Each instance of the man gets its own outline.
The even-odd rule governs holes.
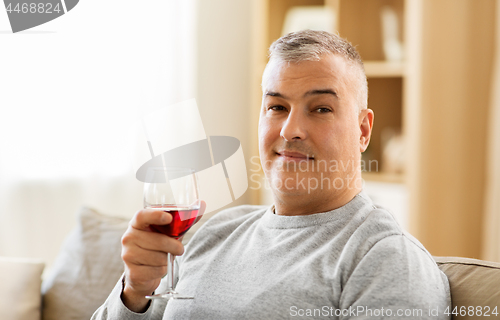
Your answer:
[[[367,107],[367,83],[361,59],[353,47],[339,36],[317,31],[303,31],[286,35],[270,47],[270,59],[262,79],[263,96],[259,127],[259,144],[261,161],[273,193],[274,203],[272,207],[243,206],[220,212],[204,224],[193,237],[185,254],[176,258],[179,266],[177,288],[183,294],[195,296],[194,300],[149,301],[143,297],[155,291],[166,271],[167,251],[180,256],[183,252],[182,243],[149,230],[150,224],[168,224],[171,220],[169,215],[159,211],[141,210],[135,216],[122,240],[126,274],[105,303],[94,315],[94,319],[237,319],[340,318],[373,319],[390,317],[415,319],[446,318],[443,311],[451,304],[447,277],[439,271],[431,256],[418,241],[404,233],[387,211],[374,205],[362,190],[360,164],[361,154],[369,144],[374,115]]]

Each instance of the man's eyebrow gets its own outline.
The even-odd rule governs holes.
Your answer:
[[[321,89],[317,90],[312,90],[305,93],[304,96],[316,95],[325,94],[330,94],[336,97],[338,97],[337,93],[334,91],[330,89]]]
[[[267,91],[265,94],[265,96],[269,96],[276,97],[285,98],[281,93],[277,92]]]
[[[337,93],[334,91],[330,89],[315,89],[317,90],[312,90],[305,93],[304,96],[318,95],[325,94],[330,94],[336,97],[338,97]],[[269,96],[282,98],[286,99],[286,97],[280,93],[279,92],[267,91],[265,94],[265,96]]]

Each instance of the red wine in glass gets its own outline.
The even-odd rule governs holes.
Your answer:
[[[152,225],[150,226],[153,231],[161,233],[171,237],[178,238],[182,236],[193,226],[196,221],[198,217],[199,207],[186,207],[164,206],[151,206],[147,208],[155,209],[159,209],[166,212],[170,213],[172,215],[173,219],[170,224],[164,225]]]
[[[201,212],[200,211],[201,202],[199,199],[199,195],[195,172],[193,168],[173,167],[153,167],[148,169],[148,181],[144,183],[143,198],[144,207],[164,211],[170,213],[173,219],[170,224],[160,225],[150,225],[151,231],[161,233],[171,237],[179,239],[193,226]],[[174,262],[175,256],[168,252],[167,271],[167,291],[146,296],[149,299],[192,299],[195,297],[184,295],[174,290]]]

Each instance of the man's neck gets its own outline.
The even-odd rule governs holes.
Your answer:
[[[279,215],[293,216],[298,215],[307,215],[330,211],[342,207],[353,199],[361,190],[361,188],[351,188],[353,189],[335,190],[335,193],[311,193],[302,195],[296,194],[278,194],[275,191],[273,196],[275,205],[275,213]]]

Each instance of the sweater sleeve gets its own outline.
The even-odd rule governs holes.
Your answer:
[[[115,286],[105,302],[96,310],[91,319],[92,320],[161,320],[166,306],[166,300],[152,300],[149,307],[145,313],[137,313],[130,310],[124,305],[120,297],[123,289],[123,282],[124,274]],[[164,286],[163,280],[157,290],[162,291]]]
[[[342,313],[339,319],[380,319],[393,318],[416,319],[450,319],[444,312],[451,304],[449,285],[447,278],[439,269],[429,253],[425,249],[403,234],[388,236],[379,241],[365,254],[344,284],[339,308]]]

